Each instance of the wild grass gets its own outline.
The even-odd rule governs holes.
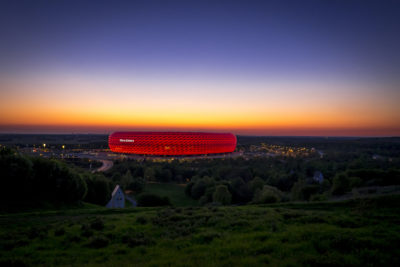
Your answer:
[[[101,208],[67,210],[56,212],[25,213],[0,216],[0,266],[27,266],[32,265],[55,266],[71,265],[108,266],[130,265],[145,266],[256,266],[260,265],[287,266],[400,266],[400,196],[388,196],[365,200],[338,202],[312,203],[295,203],[255,206],[219,207],[193,207],[143,208],[119,210],[108,210]]]
[[[168,197],[170,200],[172,205],[177,206],[196,206],[198,205],[197,201],[187,196],[184,191],[185,187],[184,185],[181,185],[173,183],[146,183],[145,187],[144,192],[149,193],[155,194],[164,197]]]

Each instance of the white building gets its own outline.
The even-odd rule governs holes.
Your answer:
[[[108,208],[125,208],[125,196],[120,186],[118,184],[113,191],[112,193],[112,197],[111,199],[106,206]]]
[[[323,174],[321,174],[323,173],[319,171],[315,171],[314,174],[313,179],[314,181],[319,183],[321,184],[323,182],[324,178]]]

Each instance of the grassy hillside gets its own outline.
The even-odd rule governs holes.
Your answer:
[[[165,196],[169,198],[171,200],[171,204],[175,206],[196,206],[198,205],[197,201],[187,196],[184,191],[185,187],[182,185],[171,183],[147,183],[145,187],[144,192],[148,193],[152,193],[163,197]]]
[[[219,207],[147,208],[109,210],[102,208],[16,214],[0,216],[0,265],[71,265],[77,266],[82,265],[122,266],[127,265],[150,266],[250,266],[267,264],[272,266],[315,265],[333,266],[337,265],[352,266],[400,266],[400,196],[387,196],[377,198],[343,202],[319,203],[293,203],[262,206]]]

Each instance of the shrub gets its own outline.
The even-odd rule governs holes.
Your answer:
[[[194,184],[191,189],[191,194],[192,198],[197,199],[204,195],[207,185],[205,181],[202,179],[201,179]]]
[[[282,192],[276,188],[271,186],[265,185],[262,190],[257,190],[254,196],[253,201],[255,203],[261,204],[264,203],[273,203],[280,202],[282,198]]]
[[[315,184],[307,184],[305,180],[300,180],[294,184],[291,191],[292,200],[304,200],[309,201],[312,195],[317,194],[318,194],[320,190],[320,186]]]
[[[312,195],[310,198],[310,201],[325,201],[327,200],[327,196],[323,194],[314,194],[316,195]]]
[[[94,230],[100,230],[104,229],[104,223],[102,219],[100,218],[95,218],[90,224],[90,228]]]
[[[211,243],[214,239],[222,237],[221,236],[219,233],[215,232],[205,232],[198,235],[196,235],[193,239],[194,242],[200,244],[207,244]]]
[[[25,260],[20,258],[17,258],[13,259],[1,259],[0,262],[0,266],[18,267],[21,267],[30,266],[30,264],[28,264],[24,261]]]
[[[320,186],[315,184],[310,184],[312,185],[307,185],[303,187],[301,191],[303,199],[302,200],[310,201],[311,197],[316,194],[318,194],[319,190],[320,190]]]
[[[250,181],[249,185],[250,189],[253,194],[258,190],[262,190],[264,185],[264,181],[259,177],[255,177],[252,181]]]
[[[217,186],[213,195],[213,200],[214,202],[218,202],[224,205],[227,205],[231,203],[232,197],[232,196],[227,187],[228,186],[222,185],[218,185],[220,186]]]
[[[194,184],[194,181],[193,183],[192,181],[188,183],[185,187],[185,194],[190,197],[191,197],[191,191]]]
[[[93,232],[88,224],[83,224],[81,227],[81,235],[85,237],[89,237],[93,235]]]
[[[55,230],[54,233],[55,236],[61,236],[65,234],[65,229],[63,228],[59,228]]]
[[[145,186],[145,180],[141,177],[134,177],[133,182],[129,184],[128,189],[132,190],[137,193],[142,192]]]
[[[42,239],[47,236],[48,232],[48,228],[42,227],[31,227],[28,232],[27,235],[29,239],[39,238]]]
[[[351,190],[351,186],[350,184],[351,182],[348,176],[344,173],[340,173],[335,176],[333,180],[332,193],[334,195],[341,195]]]
[[[208,197],[204,195],[201,197],[200,197],[199,201],[198,201],[201,206],[206,205],[208,202]]]
[[[147,218],[142,216],[138,216],[140,217],[137,217],[136,221],[138,224],[142,224],[143,225],[147,223]]]
[[[248,186],[241,177],[237,177],[231,181],[230,184],[230,188],[229,188],[232,193],[232,202],[235,203],[245,203],[251,200],[253,196],[251,191],[250,191]]]
[[[102,248],[108,246],[109,242],[109,241],[106,237],[99,235],[101,236],[96,236],[91,238],[89,241],[88,246],[92,248]]]
[[[143,233],[139,233],[129,232],[123,235],[121,239],[122,243],[126,244],[130,247],[143,246],[150,245],[154,242]]]

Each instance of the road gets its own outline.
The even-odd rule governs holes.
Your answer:
[[[100,161],[104,164],[101,167],[93,171],[94,172],[104,172],[110,169],[113,165],[113,161],[109,160],[98,159],[98,161]]]

